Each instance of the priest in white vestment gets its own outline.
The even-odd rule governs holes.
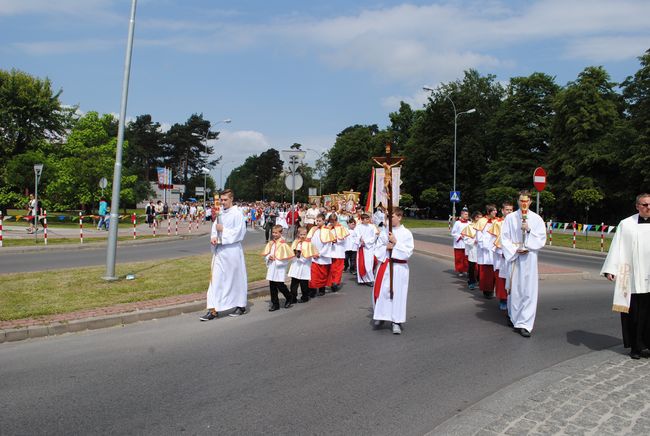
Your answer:
[[[519,197],[519,210],[508,215],[504,220],[501,231],[501,239],[502,249],[510,275],[505,287],[511,291],[507,303],[509,317],[515,331],[525,337],[529,337],[533,329],[535,320],[538,296],[538,264],[537,253],[546,244],[546,229],[543,219],[537,214],[528,209],[530,202],[530,194],[526,191],[521,191]]]
[[[615,281],[613,311],[621,312],[622,333],[624,346],[631,349],[630,356],[634,359],[640,359],[643,350],[650,347],[650,194],[645,193],[637,196],[636,207],[639,213],[631,216],[621,221],[617,228],[606,259],[601,271],[610,281]]]
[[[392,224],[392,232],[389,236],[387,228],[383,229],[377,241],[374,254],[378,261],[379,265],[373,290],[373,327],[378,328],[386,321],[392,322],[392,330],[394,334],[401,334],[401,324],[406,321],[406,309],[409,279],[409,273],[408,260],[414,251],[414,242],[412,233],[401,224],[403,213],[401,209],[397,207],[393,209]],[[390,295],[390,263],[393,263],[393,296]],[[392,248],[391,258],[389,260],[389,252]]]
[[[230,316],[237,316],[245,313],[247,302],[247,275],[243,249],[241,244],[246,234],[246,224],[244,215],[238,207],[233,205],[234,193],[228,189],[221,193],[220,200],[223,210],[216,218],[212,226],[211,241],[213,254],[212,258],[210,282],[207,293],[207,314],[200,318],[203,322],[216,318],[218,312],[236,308]]]

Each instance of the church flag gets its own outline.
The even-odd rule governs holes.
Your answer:
[[[374,196],[374,190],[375,172],[375,168],[373,167],[372,169],[369,187],[366,204],[365,207],[365,212],[372,214],[374,210],[374,202],[373,204]]]
[[[375,168],[375,205],[382,204],[386,209],[388,202],[384,190],[384,176],[385,172],[384,168]],[[393,206],[399,206],[401,178],[401,167],[393,167],[391,171],[392,173],[392,192]]]

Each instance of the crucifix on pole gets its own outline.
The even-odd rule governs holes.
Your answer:
[[[384,179],[383,188],[387,204],[385,205],[387,210],[388,232],[389,238],[392,234],[393,199],[392,197],[393,189],[392,168],[402,163],[406,158],[399,156],[392,156],[391,147],[391,143],[387,141],[385,151],[385,156],[372,158],[375,163],[381,166],[384,170]],[[392,249],[388,249],[389,269],[390,298],[393,299],[393,274]]]

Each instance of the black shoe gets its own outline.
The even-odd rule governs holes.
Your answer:
[[[325,295],[325,288],[320,288],[318,291],[318,295],[321,296]]]
[[[244,307],[237,307],[233,312],[229,314],[229,316],[234,317],[236,317],[245,314],[246,308]]]
[[[531,333],[526,329],[524,328],[520,328],[519,331],[519,333],[522,337],[529,338],[531,337]]]
[[[630,357],[635,360],[639,360],[641,358],[641,354],[640,352],[632,351],[630,353]]]
[[[286,300],[284,306],[285,309],[291,308],[293,305],[292,300]]]
[[[271,312],[279,310],[279,306],[273,306],[269,307],[268,311]]]
[[[384,323],[384,321],[382,320],[373,320],[373,329],[379,329]]]
[[[508,327],[514,327],[514,325],[509,317],[507,317],[507,323]]]
[[[331,292],[334,293],[339,291],[337,290],[341,289],[339,287],[339,285],[335,284],[332,284],[331,288]]]
[[[317,295],[316,291],[314,289],[314,292],[310,292],[309,296],[310,300],[311,298],[315,298]]]
[[[297,304],[298,302],[298,301],[297,297],[292,297],[292,301],[291,299],[292,304]]]
[[[483,292],[484,297],[487,299],[492,299],[494,296],[493,292],[489,292],[490,291],[486,292]]]
[[[217,314],[209,310],[206,314],[201,317],[200,316],[200,321],[209,321],[214,319],[217,318]]]
[[[305,297],[307,298],[302,298],[297,301],[297,303],[305,303],[309,302],[309,297]]]

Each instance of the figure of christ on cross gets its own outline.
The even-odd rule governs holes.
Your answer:
[[[388,142],[385,149],[386,155],[382,157],[372,157],[373,161],[384,168],[384,188],[388,205],[386,205],[387,210],[388,232],[389,236],[392,235],[392,221],[393,211],[392,188],[392,168],[402,163],[406,158],[399,156],[392,156],[391,149],[391,143]],[[392,301],[393,295],[393,263],[389,262],[390,286],[390,296]],[[390,259],[391,257],[392,249],[388,249]]]

